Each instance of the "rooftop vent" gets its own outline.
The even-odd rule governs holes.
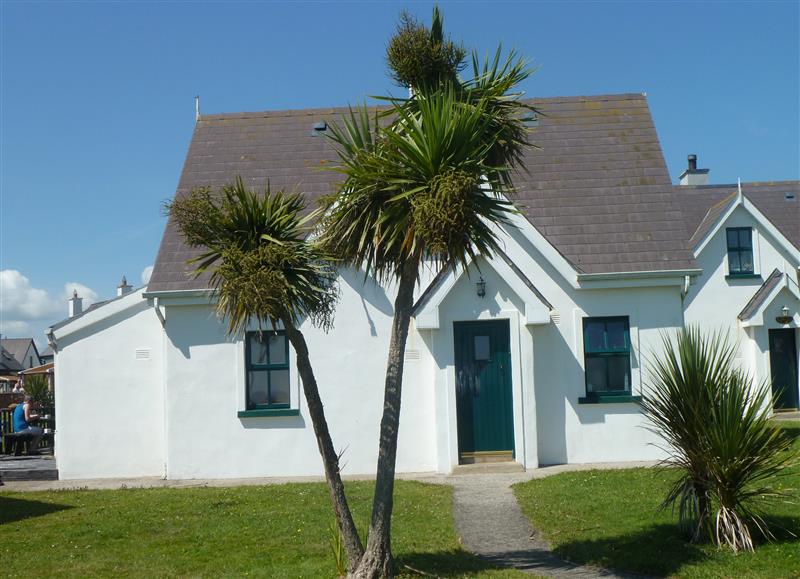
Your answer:
[[[785,195],[785,200],[788,201],[794,201],[796,200],[796,196],[794,192],[786,192]]]
[[[313,129],[311,133],[312,136],[317,136],[321,135],[325,133],[327,129],[327,124],[325,121],[321,121],[314,124]]]
[[[539,117],[537,113],[533,113],[528,116],[522,119],[523,125],[527,128],[534,128],[539,126]]]
[[[680,175],[679,180],[680,185],[707,185],[709,180],[708,176],[709,172],[709,169],[697,169],[697,155],[693,154],[689,154],[687,158],[688,166],[686,170]]]

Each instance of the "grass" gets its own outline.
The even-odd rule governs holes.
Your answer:
[[[112,576],[194,576],[335,577],[335,565],[330,549],[329,526],[333,519],[326,486],[320,483],[224,488],[89,490],[17,493],[0,491],[0,558],[3,576],[60,576],[83,577]],[[397,481],[393,544],[398,563],[444,577],[523,577],[520,573],[497,569],[461,549],[453,525],[451,488],[405,481]],[[372,493],[372,483],[356,482],[347,484],[356,519],[366,525]]]
[[[516,485],[514,490],[523,511],[559,555],[568,560],[643,574],[689,578],[723,578],[736,577],[763,578],[800,577],[800,505],[796,494],[792,503],[784,502],[771,505],[764,510],[771,521],[783,529],[777,529],[775,542],[761,541],[754,553],[733,554],[707,545],[692,545],[683,540],[676,527],[677,514],[657,509],[676,473],[661,469],[627,469],[614,471],[589,471],[568,473]],[[795,465],[781,484],[785,488],[797,491],[800,487],[800,465]],[[782,425],[795,439],[795,448],[800,449],[800,422],[787,422]]]

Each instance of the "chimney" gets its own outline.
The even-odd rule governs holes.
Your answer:
[[[117,287],[117,295],[118,297],[126,294],[133,290],[132,286],[128,284],[125,276],[123,275],[119,285]]]
[[[708,177],[709,169],[697,169],[697,157],[694,153],[687,156],[688,164],[688,168],[680,175],[679,180],[680,185],[707,185],[709,180]]]
[[[69,317],[71,318],[78,315],[82,313],[82,298],[79,297],[76,288],[73,292],[72,298],[68,300],[69,306]]]

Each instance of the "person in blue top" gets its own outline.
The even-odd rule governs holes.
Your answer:
[[[32,411],[32,399],[30,395],[25,395],[23,403],[17,406],[14,411],[13,418],[14,433],[31,435],[33,437],[29,447],[28,454],[39,454],[38,445],[44,433],[43,429],[39,427],[31,425],[30,422],[40,417]]]

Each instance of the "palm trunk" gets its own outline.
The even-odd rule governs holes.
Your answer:
[[[293,324],[287,315],[282,321],[297,357],[297,367],[302,380],[303,388],[323,464],[338,527],[341,533],[350,571],[355,569],[363,555],[364,549],[360,539],[349,508],[339,467],[339,456],[336,452],[333,445],[314,373],[310,362],[308,350],[303,334]]]
[[[355,571],[351,573],[351,577],[361,579],[374,579],[394,576],[394,565],[391,550],[391,523],[397,446],[405,349],[413,303],[413,292],[417,277],[419,264],[418,259],[409,259],[401,274],[394,306],[394,316],[391,334],[385,381],[384,407],[380,430],[379,452],[372,515],[366,551]]]

